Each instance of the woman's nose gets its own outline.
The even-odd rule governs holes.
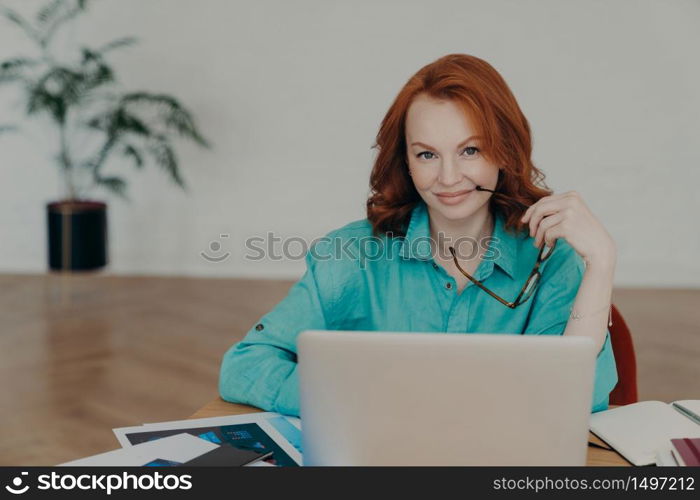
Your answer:
[[[451,186],[457,184],[461,179],[462,175],[457,164],[453,160],[447,159],[442,161],[438,178],[438,181],[443,185],[447,186]]]

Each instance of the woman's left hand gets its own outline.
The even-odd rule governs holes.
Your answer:
[[[583,259],[587,267],[593,264],[604,267],[614,267],[616,258],[616,249],[615,242],[602,224],[591,212],[580,195],[573,190],[562,194],[555,194],[542,198],[528,208],[520,221],[529,224],[530,235],[535,237],[535,246],[539,247],[543,241],[550,247],[557,238],[564,238]]]

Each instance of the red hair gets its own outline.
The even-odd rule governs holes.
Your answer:
[[[423,67],[404,85],[383,119],[373,147],[379,149],[370,177],[370,195],[367,201],[367,217],[377,235],[390,232],[395,235],[405,235],[411,211],[419,201],[420,197],[409,175],[406,153],[405,124],[407,112],[414,98],[421,93],[437,99],[453,101],[462,107],[477,129],[476,133],[483,137],[482,152],[486,159],[502,167],[495,190],[527,206],[552,193],[544,183],[544,175],[531,161],[532,142],[529,125],[516,100],[502,76],[486,61],[467,54],[448,54]],[[519,220],[526,208],[499,196],[490,196],[490,210],[494,213],[498,211],[504,215],[507,229],[522,231],[524,226]]]

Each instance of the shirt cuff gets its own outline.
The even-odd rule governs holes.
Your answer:
[[[299,416],[300,412],[299,393],[299,385],[297,367],[295,364],[295,367],[286,379],[282,383],[274,403],[274,409],[279,413],[286,415]]]

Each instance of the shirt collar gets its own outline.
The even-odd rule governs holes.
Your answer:
[[[409,223],[400,253],[406,259],[431,260],[431,244],[429,214],[425,203],[421,199],[412,210]],[[487,275],[494,264],[500,267],[509,277],[514,278],[515,267],[517,255],[517,237],[505,229],[505,218],[500,212],[495,214],[493,235],[488,247],[493,250],[488,254],[497,253],[496,260],[484,260],[486,269],[482,275]]]

